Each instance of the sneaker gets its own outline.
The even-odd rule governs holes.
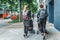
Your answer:
[[[24,35],[25,38],[29,38],[29,36],[25,34]]]
[[[46,40],[45,36],[44,35],[43,40]]]

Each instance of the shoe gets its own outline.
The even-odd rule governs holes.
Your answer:
[[[45,36],[44,35],[43,40],[46,40]]]
[[[29,38],[29,36],[25,34],[24,35],[25,38]]]

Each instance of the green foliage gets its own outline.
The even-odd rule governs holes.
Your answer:
[[[17,10],[18,6],[18,1],[16,0],[0,0],[0,4],[1,3],[0,5],[4,5],[6,6],[7,5],[9,11],[10,10],[17,11],[18,9]],[[7,4],[7,3],[8,3],[9,4]]]
[[[22,10],[25,4],[28,4],[30,10],[34,13],[37,11],[37,0],[20,0],[21,8]]]

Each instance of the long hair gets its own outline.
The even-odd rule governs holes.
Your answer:
[[[28,9],[28,5],[24,5],[23,11],[26,11]]]

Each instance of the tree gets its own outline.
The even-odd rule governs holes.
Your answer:
[[[28,4],[30,10],[34,13],[37,11],[37,0],[20,0],[21,11],[26,3],[27,4]]]
[[[16,0],[0,0],[1,4],[0,4],[2,7],[3,5],[8,7],[6,8],[10,8],[7,10],[17,11],[18,9],[17,10],[18,6],[18,1]]]

